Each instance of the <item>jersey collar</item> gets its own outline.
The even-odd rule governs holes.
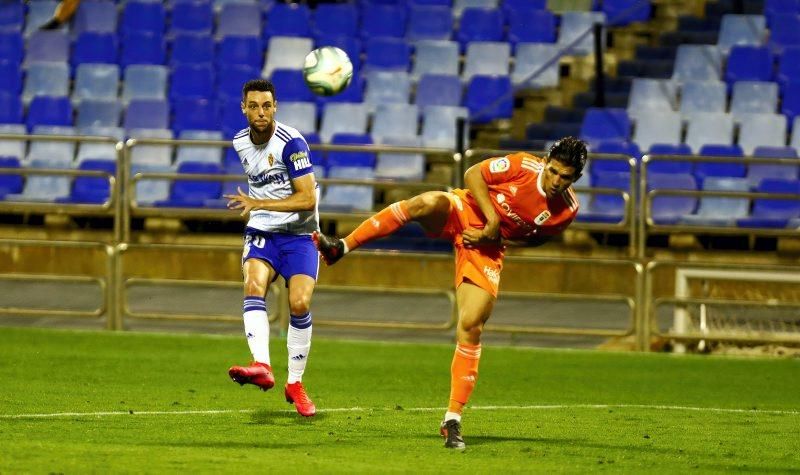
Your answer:
[[[546,198],[547,196],[542,187],[542,182],[544,170],[544,168],[542,168],[537,178],[537,189],[541,196]]]

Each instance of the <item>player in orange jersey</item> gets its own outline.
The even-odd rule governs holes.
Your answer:
[[[453,242],[456,256],[455,283],[459,313],[456,333],[457,345],[451,368],[451,389],[449,406],[439,431],[446,438],[445,447],[463,450],[465,445],[461,435],[461,413],[476,383],[481,350],[480,339],[483,326],[490,316],[497,295],[505,248],[509,244],[535,246],[543,244],[552,236],[561,233],[574,219],[578,210],[578,202],[571,186],[581,175],[587,159],[586,143],[572,137],[566,137],[554,143],[545,159],[522,152],[485,160],[469,168],[465,174],[466,189],[456,189],[450,192],[427,192],[393,204],[369,218],[343,240],[315,233],[312,237],[325,263],[332,265],[347,253],[370,241],[390,234],[412,220],[421,224],[430,236],[448,238]]]

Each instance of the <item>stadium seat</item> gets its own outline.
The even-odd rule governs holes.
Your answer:
[[[768,24],[772,24],[772,19],[778,16],[782,16],[788,14],[797,14],[800,10],[800,0],[766,0],[764,3],[764,15],[766,16]]]
[[[521,43],[554,43],[556,40],[556,18],[553,13],[545,9],[539,9],[528,8],[519,10],[512,14],[507,14],[508,26],[507,39],[515,49]],[[530,25],[536,25],[533,29]]]
[[[382,152],[377,154],[377,159],[375,167],[375,177],[382,179],[389,179],[405,181],[423,181],[425,173],[425,158],[423,154],[406,152]],[[384,139],[384,145],[415,147],[420,147],[421,143],[418,137],[400,139],[390,138]]]
[[[263,31],[263,38],[266,43],[273,36],[282,36],[311,37],[311,14],[307,5],[295,3],[276,3],[267,13],[267,19]]]
[[[694,152],[698,152],[703,145],[708,144],[715,144],[728,145],[733,143],[734,122],[731,115],[722,113],[702,112],[696,112],[690,117],[685,142]]]
[[[67,197],[70,192],[71,177],[62,175],[32,175],[27,177],[24,187],[21,193],[11,193],[5,196],[5,200],[9,201],[30,202],[54,202],[59,199]],[[57,162],[37,160],[31,160],[26,167],[35,168],[60,169],[66,169],[70,168],[69,162]]]
[[[359,134],[364,134],[367,132],[368,110],[364,104],[356,103],[330,103],[325,106],[323,113],[319,135],[323,142],[329,143],[334,134],[342,133]],[[347,121],[342,119],[347,117]]]
[[[84,99],[77,107],[77,117],[75,125],[78,127],[117,127],[120,121],[121,107],[120,103],[116,100],[102,99]]]
[[[513,112],[513,92],[510,77],[506,76],[486,76],[478,75],[472,77],[467,86],[465,94],[464,104],[469,111],[471,121],[476,124],[487,123],[497,119],[511,119]]]
[[[357,36],[359,20],[358,15],[358,10],[354,4],[336,4],[320,3],[314,12],[314,23],[312,31],[315,36],[320,35],[332,35]]]
[[[84,32],[113,33],[117,33],[117,19],[118,13],[117,6],[113,2],[97,1],[87,1],[82,3],[75,13],[73,32],[78,35]],[[53,8],[50,12],[52,18]]]
[[[504,33],[505,21],[503,13],[500,9],[492,8],[466,8],[463,13],[460,19],[456,39],[460,42],[462,50],[465,50],[468,44],[474,42],[498,42],[504,40]]]
[[[710,162],[698,162],[694,164],[694,174],[698,183],[702,185],[707,177],[718,177],[741,178],[745,176],[746,167],[743,162]],[[737,145],[717,145],[712,144],[705,145],[699,150],[699,155],[711,157],[743,157],[744,153],[741,147]]]
[[[207,99],[199,98],[180,98],[172,101],[171,105],[180,114],[174,114],[172,122],[172,129],[175,133],[180,135],[184,130],[193,130],[214,131],[218,130],[220,126],[217,117],[217,108],[216,103]]]
[[[568,54],[577,55],[586,55],[591,53],[594,49],[594,43],[592,31],[594,23],[605,23],[605,15],[600,12],[588,12],[570,11],[562,13],[558,39],[558,44],[561,49],[567,49]],[[601,44],[605,44],[604,40]]]
[[[260,38],[256,36],[238,36],[230,35],[223,38],[219,44],[216,59],[216,65],[219,72],[231,66],[245,66],[254,67],[260,70],[262,66],[263,54],[263,48]]]
[[[208,163],[222,166],[223,151],[221,147],[208,146],[202,145],[178,145],[176,152],[175,163],[179,165],[185,162]],[[197,130],[183,130],[179,135],[179,140],[222,140],[222,133],[217,131]]]
[[[736,120],[740,121],[741,116],[751,113],[775,113],[777,109],[778,97],[778,87],[776,83],[772,82],[748,81],[740,81],[733,84],[733,90],[731,100],[731,112]]]
[[[24,19],[24,28],[23,33],[26,38],[36,32],[46,23],[52,18],[58,3],[56,0],[39,0],[37,1],[27,2],[27,12]],[[2,27],[2,24],[6,23],[9,19],[6,15],[10,13],[14,14],[16,9],[11,6],[19,2],[4,2],[0,4],[0,30],[5,31],[12,31],[16,33],[21,32],[18,27],[14,26],[10,29]],[[69,24],[60,26],[59,30],[63,31],[67,31]],[[76,14],[76,16],[80,15],[80,8]],[[7,10],[11,7],[11,11]]]
[[[633,140],[642,150],[648,150],[653,144],[662,143],[680,143],[682,138],[682,120],[679,113],[666,110],[654,111],[649,114],[642,114],[637,120]]]
[[[578,213],[577,221],[582,222],[613,223],[621,222],[624,218],[625,212],[625,201],[622,194],[592,194],[588,201],[585,209]],[[629,173],[602,173],[592,177],[592,188],[608,188],[628,192],[630,191],[630,182],[631,178]]]
[[[72,126],[72,108],[69,99],[65,97],[37,96],[32,99],[29,106],[27,118],[27,124],[30,129],[38,125],[68,126]]]
[[[693,163],[688,161],[657,159],[655,158],[660,155],[670,155],[675,156],[688,155],[692,155],[692,151],[687,144],[670,144],[661,143],[653,144],[648,150],[651,160],[647,166],[647,173],[664,173],[687,174],[692,173],[693,167]]]
[[[604,0],[602,3],[602,10],[608,20],[608,26],[624,26],[636,22],[645,22],[650,19],[652,7],[650,1],[630,0]]]
[[[773,74],[774,57],[767,47],[749,46],[736,46],[731,49],[728,58],[725,75],[725,79],[728,84],[732,84],[738,81],[771,81]]]
[[[124,103],[139,99],[165,100],[167,96],[167,87],[168,71],[166,67],[157,65],[132,65],[125,69],[122,95],[121,97]]]
[[[276,95],[279,101],[288,101],[292,102],[297,101],[310,102],[314,100],[314,96],[310,89],[306,86],[303,76],[302,71],[290,69],[277,69],[272,72],[271,80],[275,87]],[[240,92],[242,84],[239,86]]]
[[[582,139],[586,140],[590,143],[598,143],[604,141],[629,141],[631,125],[625,109],[611,109],[590,108],[588,109],[581,127],[580,135]]]
[[[606,173],[631,173],[631,168],[629,163],[624,160],[616,160],[609,158],[593,158],[587,163],[588,167],[584,171],[584,175],[589,174],[594,175]],[[609,142],[601,142],[591,149],[591,153],[626,155],[633,158],[638,162],[641,155],[640,149],[635,143],[627,142],[607,141]]]
[[[800,200],[761,198],[754,198],[750,217],[737,220],[737,225],[741,227],[754,228],[785,228],[789,220],[800,217]],[[775,179],[768,178],[761,181],[758,187],[757,192],[800,195],[800,181],[795,180]]]
[[[785,146],[786,142],[787,122],[785,116],[778,114],[769,114],[753,113],[744,115],[743,114],[742,118],[738,142],[746,155],[751,155],[756,147],[760,146],[779,147]]]
[[[330,151],[327,155],[327,163],[328,167],[361,167],[374,168],[376,160],[376,156],[374,152],[358,151],[360,152]],[[341,145],[369,145],[374,144],[369,134],[359,134],[339,133],[332,137],[331,143]]]
[[[683,44],[678,47],[672,78],[675,81],[682,83],[689,81],[700,81],[721,80],[722,58],[720,51],[714,46],[706,45],[691,45]]]
[[[34,97],[43,95],[56,97],[67,96],[70,84],[70,72],[67,63],[49,63],[37,63],[31,64],[28,68],[23,88],[22,98],[25,103],[29,103]]]
[[[126,35],[133,32],[150,32],[158,35],[162,35],[165,29],[166,17],[164,6],[161,2],[147,2],[129,1],[125,3],[122,13],[122,21],[120,29],[121,33]]]
[[[198,0],[196,1],[181,1],[173,5],[170,26],[170,32],[174,35],[189,33],[207,36],[210,34],[214,24],[214,14],[212,6],[209,2]]]
[[[0,58],[5,61],[8,61],[15,64],[20,64],[24,58],[25,52],[24,44],[22,35],[18,32],[0,30]]]
[[[320,211],[371,211],[373,206],[373,187],[365,185],[328,185],[319,205]],[[329,169],[328,178],[349,179],[363,179],[365,180],[374,179],[374,169],[367,167],[336,166]]]
[[[165,129],[169,128],[170,111],[168,103],[164,100],[146,99],[135,99],[130,101],[125,112],[124,125],[125,129],[129,131],[133,129]]]
[[[70,196],[55,200],[58,202],[71,203],[96,204],[102,204],[109,200],[110,194],[110,182],[108,176],[101,177],[87,176],[76,176],[73,181]],[[78,169],[81,170],[106,172],[114,177],[116,170],[116,162],[107,160],[85,160],[79,164]]]
[[[81,142],[78,147],[77,155],[75,161],[80,163],[86,160],[105,160],[116,161],[118,157],[118,153],[116,149],[116,144],[103,142]],[[125,132],[122,128],[116,127],[88,126],[78,128],[77,133],[81,135],[104,137],[112,137],[119,141],[123,141],[125,137]]]
[[[19,95],[5,92],[0,92],[0,124],[18,124],[23,122],[23,109],[22,102]]]
[[[410,102],[411,87],[411,80],[408,73],[396,71],[370,71],[367,76],[367,82],[364,101],[369,107],[371,112],[378,104],[390,104],[394,103],[407,104]]]
[[[452,150],[457,148],[457,119],[468,119],[469,111],[463,107],[435,106],[429,106],[424,109],[422,113],[423,117],[422,122],[422,142],[425,147],[443,148]],[[467,144],[469,125],[467,122],[464,132],[464,144]]]
[[[241,110],[241,96],[237,97],[222,98],[218,101],[217,106],[220,118],[220,127],[226,140],[231,140],[239,132],[248,126],[246,119]]]
[[[264,68],[262,72],[262,77],[269,77],[274,69],[293,69],[302,70],[305,57],[313,48],[313,41],[309,38],[300,38],[277,36],[270,37]]]
[[[465,11],[470,8],[490,9],[494,9],[498,8],[500,1],[498,0],[453,0],[453,10],[454,16],[458,19],[462,18]]]
[[[4,139],[0,141],[0,156],[5,157],[12,157],[21,160],[25,157],[26,145],[26,141],[22,140],[16,140]],[[25,126],[21,124],[0,123],[0,134],[26,134],[27,130]],[[1,100],[0,105],[2,105]]]
[[[163,169],[168,169],[172,164],[173,147],[170,145],[149,145],[138,144],[131,148],[131,163],[133,167],[140,166],[148,166],[159,167]],[[167,129],[136,129],[129,130],[129,134],[132,138],[144,140],[149,139],[172,139],[173,135],[172,131]]]
[[[419,40],[450,40],[452,35],[453,23],[453,18],[452,9],[447,6],[420,6],[412,5],[409,10],[407,30],[407,39],[415,42]]]
[[[367,3],[362,7],[361,37],[365,39],[380,37],[403,38],[406,30],[407,12],[405,6],[394,4],[387,4]]]
[[[77,39],[73,47],[73,51],[71,59],[73,67],[86,63],[115,64],[118,62],[119,50],[115,33],[83,32]]]
[[[515,59],[511,75],[512,82],[516,86],[531,89],[549,88],[558,86],[559,78],[559,59],[557,46],[549,44],[527,43],[519,43],[516,47]]]
[[[768,178],[786,179],[795,180],[800,178],[800,160],[795,164],[755,164],[751,163],[747,168],[747,182],[750,188],[757,189],[762,180]],[[756,147],[752,154],[754,158],[798,159],[797,151],[791,147]]]
[[[796,15],[779,15],[771,19],[769,41],[769,46],[775,54],[780,54],[786,47],[800,46],[800,16]]]
[[[190,33],[191,34],[182,33],[173,37],[169,64],[173,67],[182,64],[210,64],[214,61],[215,51],[215,44],[212,37],[200,34]]]
[[[77,103],[85,99],[96,99],[111,100],[116,99],[119,86],[120,71],[118,65],[102,64],[81,64],[76,71],[75,84],[72,96],[72,100]]]
[[[297,129],[302,133],[313,132],[317,132],[316,120],[317,122],[317,107],[315,102],[293,102],[281,100],[276,115],[276,119],[281,122]]]
[[[408,71],[411,54],[411,49],[408,43],[404,39],[394,38],[383,38],[382,37],[369,39],[366,44],[366,55],[365,68],[369,71],[381,70],[396,71]]]
[[[448,75],[427,74],[420,77],[416,90],[415,101],[418,107],[435,106],[460,106],[463,94],[461,81],[458,76]]]
[[[39,62],[56,62],[65,63],[69,61],[69,53],[70,41],[67,33],[55,30],[50,31],[38,31],[32,34],[27,41],[25,52],[25,61],[26,65]]]
[[[344,51],[348,56],[353,66],[354,72],[359,72],[361,69],[361,64],[362,42],[360,38],[340,35],[324,35],[315,37],[315,47],[318,48],[324,46],[334,46]]]
[[[23,176],[19,175],[5,174],[0,174],[0,200],[4,199],[7,194],[18,194],[22,192],[24,181]],[[17,157],[9,156],[0,154],[0,168],[20,168],[20,162]]]
[[[736,226],[736,220],[747,217],[750,209],[750,198],[708,196],[701,196],[696,214],[683,216],[680,221],[683,224],[706,226]],[[718,191],[745,192],[749,191],[746,180],[739,178],[709,177],[703,181],[701,189],[705,191]]]
[[[61,164],[68,164],[72,163],[75,155],[76,147],[76,142],[63,141],[43,141],[31,140],[25,162],[36,160],[46,163]],[[44,125],[35,127],[32,131],[34,135],[50,135],[71,136],[75,135],[75,131],[73,127],[57,126],[47,126]]]
[[[652,115],[654,113],[671,112],[676,109],[677,101],[677,88],[674,82],[667,80],[640,78],[635,78],[632,83],[628,102],[627,113],[632,119],[637,120],[641,117]],[[661,142],[671,142],[671,140],[662,140]],[[643,148],[649,148],[649,146]]]
[[[258,5],[245,3],[227,3],[222,8],[217,17],[217,24],[216,35],[218,39],[222,40],[228,36],[239,36],[259,38],[262,32],[261,13]]]
[[[752,46],[761,46],[764,42],[766,38],[766,20],[764,16],[760,15],[743,15],[727,14],[722,17],[719,38],[717,45],[723,53],[727,55],[730,51],[732,47],[741,45]]]
[[[387,140],[409,140],[417,137],[419,112],[417,106],[405,104],[381,104],[376,107],[371,130],[371,134],[374,139],[375,143],[386,143]]]
[[[172,101],[180,99],[213,99],[215,95],[215,70],[211,65],[207,64],[195,65],[181,64],[172,68],[170,80],[169,96]]]
[[[714,81],[686,81],[681,89],[681,96],[680,111],[683,117],[688,119],[694,113],[698,112],[725,113],[727,101],[726,84],[720,81],[712,80]]]
[[[526,10],[546,10],[548,1],[546,0],[506,0],[499,2],[509,18],[513,14],[517,14],[522,13]]]
[[[165,62],[166,52],[166,48],[163,36],[149,32],[131,32],[122,36],[122,46],[120,60],[120,66],[124,68],[130,65],[141,64],[163,65]]]
[[[800,113],[800,81],[794,81],[794,80],[785,84],[784,91],[781,103],[781,113],[785,115],[789,121],[793,121]]]
[[[224,100],[233,99],[241,101],[242,95],[242,87],[247,81],[260,76],[260,70],[244,65],[233,65],[219,69],[217,77],[218,81],[216,94],[218,98]]]
[[[222,190],[222,183],[216,181],[181,179],[176,179],[173,183],[171,187],[169,199],[155,202],[155,206],[160,207],[203,207],[207,200],[216,200],[220,198]],[[185,162],[178,165],[177,173],[184,174],[216,174],[223,175],[223,170],[219,164],[189,162]]]
[[[459,75],[459,48],[457,43],[452,41],[432,40],[421,40],[416,43],[412,75],[416,81],[425,74]]]
[[[786,85],[796,80],[800,75],[800,47],[791,47],[785,49],[779,58],[777,71],[775,75],[775,78],[780,85],[782,90],[786,90]]]
[[[152,206],[154,203],[167,200],[170,192],[170,181],[165,179],[154,179],[141,179],[136,181],[134,189],[136,203],[140,206]],[[174,171],[169,166],[165,166],[146,164],[138,164],[134,163],[131,167],[131,178],[140,173],[170,173]]]
[[[505,76],[509,75],[510,56],[511,51],[509,43],[499,42],[476,42],[468,44],[467,48],[463,78],[464,82],[469,82],[473,76],[481,75],[484,76]]]
[[[693,214],[697,206],[698,198],[691,196],[658,195],[651,198],[651,205],[649,213],[655,223],[660,224],[674,224],[678,222],[685,216]],[[661,174],[655,173],[648,175],[647,186],[647,192],[654,190],[697,190],[697,185],[693,176],[689,174]]]

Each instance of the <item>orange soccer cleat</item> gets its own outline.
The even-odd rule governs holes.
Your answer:
[[[303,416],[308,417],[314,416],[316,412],[315,404],[309,399],[301,382],[294,382],[296,383],[286,384],[285,389],[285,395],[287,403],[294,403],[297,412]]]
[[[264,391],[271,389],[275,385],[275,380],[273,375],[271,366],[265,363],[253,362],[248,367],[238,366],[234,366],[229,369],[228,373],[232,380],[242,385],[247,384],[252,384],[257,386]]]

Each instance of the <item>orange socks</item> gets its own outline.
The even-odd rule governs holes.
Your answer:
[[[399,201],[382,210],[361,224],[351,233],[344,239],[348,252],[353,250],[362,245],[375,239],[389,235],[411,220],[406,201]]]
[[[475,345],[458,343],[456,348],[451,367],[451,385],[450,400],[448,412],[456,413],[460,414],[464,405],[468,402],[469,397],[474,389],[477,380],[479,363],[481,352],[481,344]]]

